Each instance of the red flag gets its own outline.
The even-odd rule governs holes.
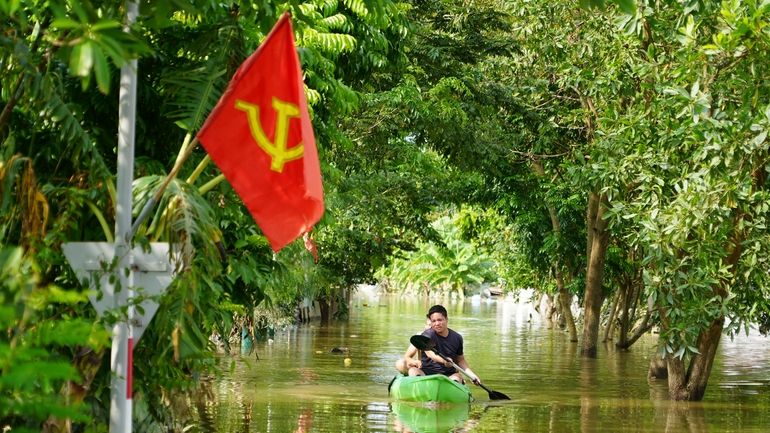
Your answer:
[[[314,135],[308,112],[301,70],[289,14],[284,13],[260,47],[238,69],[223,95],[197,135],[198,139],[240,197],[276,252],[312,228],[322,215],[324,207],[320,170]]]

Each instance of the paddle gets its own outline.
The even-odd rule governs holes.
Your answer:
[[[473,381],[473,378],[462,368],[453,361],[436,350],[435,346],[429,337],[422,335],[415,335],[410,338],[411,344],[421,350],[428,350],[432,351],[445,360],[450,362],[455,369]],[[474,382],[488,392],[490,400],[511,400],[508,396],[500,392],[496,391],[490,389],[480,382]]]

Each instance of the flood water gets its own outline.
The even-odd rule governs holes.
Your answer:
[[[770,340],[757,334],[735,338],[723,337],[704,401],[696,403],[668,402],[665,382],[647,382],[647,367],[655,347],[655,335],[645,336],[628,351],[617,351],[610,345],[601,347],[597,360],[581,359],[578,345],[569,342],[565,331],[548,329],[532,309],[507,300],[487,300],[476,298],[444,303],[449,313],[449,326],[464,335],[466,360],[489,388],[509,395],[510,401],[490,401],[487,392],[473,385],[474,403],[437,408],[392,402],[386,389],[395,372],[393,364],[407,348],[410,336],[423,331],[426,310],[436,301],[396,298],[356,298],[351,305],[349,322],[322,327],[315,323],[279,332],[272,343],[258,343],[252,356],[223,356],[224,376],[211,382],[211,389],[192,404],[197,419],[189,431],[205,433],[216,432],[421,432],[641,432],[697,433],[701,432],[770,432]],[[332,354],[332,348],[345,348],[346,354]]]

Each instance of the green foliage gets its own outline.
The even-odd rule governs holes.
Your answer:
[[[678,356],[697,353],[696,344],[701,333],[716,320],[728,316],[731,332],[746,328],[767,308],[767,265],[757,253],[770,247],[765,228],[768,215],[765,203],[767,197],[765,133],[768,113],[768,87],[754,72],[766,62],[767,44],[764,38],[757,38],[757,20],[768,12],[752,4],[723,3],[721,11],[705,1],[700,8],[677,11],[650,8],[644,21],[653,24],[648,36],[657,40],[654,59],[637,59],[635,69],[644,74],[651,85],[640,89],[639,97],[602,126],[607,133],[598,145],[618,156],[601,163],[601,167],[608,175],[633,188],[621,188],[612,216],[614,221],[636,221],[635,230],[629,233],[629,240],[644,252],[645,284],[666,319],[663,329],[663,350]],[[666,63],[666,69],[654,66]]]
[[[107,335],[102,326],[89,320],[64,316],[50,318],[50,310],[57,307],[78,305],[88,301],[85,295],[41,283],[39,269],[31,258],[23,256],[21,248],[3,247],[0,252],[0,327],[4,330],[0,339],[0,398],[4,402],[0,407],[0,425],[10,427],[15,431],[39,431],[41,424],[50,417],[70,418],[81,421],[87,419],[87,407],[70,402],[61,391],[68,381],[78,382],[80,378],[78,372],[71,364],[67,353],[80,347],[88,347],[99,350],[107,344]]]
[[[104,94],[110,93],[111,69],[108,58],[116,68],[123,67],[127,59],[149,51],[135,36],[123,30],[120,20],[102,18],[98,15],[106,11],[92,8],[89,3],[69,2],[67,9],[54,3],[50,4],[55,18],[51,24],[49,37],[60,38],[57,43],[65,47],[61,54],[67,58],[70,74],[81,78],[83,89],[89,88],[91,73],[95,76],[98,88]]]
[[[378,271],[380,277],[387,280],[389,285],[396,291],[411,291],[416,287],[418,292],[456,294],[463,298],[469,289],[490,281],[494,281],[496,277],[492,271],[493,262],[485,253],[468,241],[463,240],[456,219],[451,219],[448,215],[437,219],[433,224],[439,236],[439,242],[418,243],[418,247],[415,251],[403,253],[388,266]]]
[[[761,36],[766,9],[753,3],[685,2],[677,6],[619,1],[604,9],[604,2],[583,2],[599,9],[579,10],[571,2],[478,3],[472,11],[455,10],[444,2],[434,2],[417,11],[426,28],[439,27],[414,50],[417,87],[421,92],[406,120],[395,123],[413,133],[420,145],[433,146],[464,170],[475,169],[473,161],[479,161],[495,204],[516,220],[516,235],[510,249],[519,260],[509,261],[523,285],[528,278],[545,288],[553,265],[568,271],[573,281],[580,281],[585,262],[584,208],[588,191],[602,192],[610,200],[613,238],[605,274],[609,289],[645,269],[648,294],[656,297],[660,310],[673,316],[670,333],[664,326],[664,338],[676,352],[693,346],[706,326],[723,315],[730,317],[731,331],[743,327],[766,309],[765,266],[756,251],[765,251],[765,237],[753,226],[765,227],[762,203],[767,185],[762,121],[767,89],[757,74],[765,60],[766,42]],[[480,55],[463,57],[456,52],[477,29],[466,25],[486,6],[499,9],[497,35],[516,47],[504,55],[486,56],[484,50],[466,50]],[[522,170],[529,161],[541,161],[545,174],[539,180]],[[558,232],[553,229],[546,207],[551,207],[562,226]],[[494,101],[494,117],[485,109]]]
[[[13,18],[0,40],[0,63],[4,71],[0,91],[5,104],[0,119],[4,164],[14,153],[43,176],[30,182],[50,204],[51,219],[41,223],[43,233],[49,224],[52,228],[34,251],[44,270],[44,280],[55,280],[63,287],[79,287],[58,249],[61,241],[110,239],[114,213],[114,139],[117,115],[117,98],[104,98],[103,93],[115,93],[117,68],[138,59],[138,111],[136,136],[137,178],[134,186],[136,215],[153,194],[170,166],[208,114],[239,64],[257,48],[282,12],[291,12],[319,137],[342,136],[336,126],[341,114],[353,112],[359,100],[353,85],[362,83],[374,69],[385,67],[405,33],[403,8],[389,1],[224,2],[143,1],[137,21],[128,32],[123,32],[123,2],[2,2],[0,6]],[[136,349],[136,394],[145,414],[162,424],[175,416],[163,397],[196,385],[195,379],[215,366],[208,337],[214,330],[225,336],[234,316],[263,303],[289,311],[301,296],[335,297],[354,280],[349,273],[337,274],[335,266],[311,265],[310,255],[297,243],[274,257],[238,197],[226,185],[212,190],[218,174],[197,150],[190,160],[200,164],[194,172],[185,165],[180,175],[190,175],[172,182],[137,235],[136,242],[167,241],[181,246],[182,265],[175,281],[160,300],[161,308]],[[3,240],[7,242],[30,217],[16,185],[20,164],[8,164],[3,180]],[[108,398],[109,372],[102,371],[96,378],[88,401],[97,406]],[[85,305],[66,313],[91,322],[92,311]],[[43,333],[47,341],[65,328],[56,326]],[[94,410],[94,426],[104,422],[105,411]],[[328,263],[339,264],[346,251],[321,250],[341,258]],[[210,182],[199,188],[196,181]]]
[[[137,242],[166,241],[182,244],[183,270],[161,301],[161,310],[137,347],[137,388],[149,416],[160,424],[175,417],[161,396],[196,385],[193,378],[215,366],[208,337],[214,330],[225,336],[234,316],[267,304],[289,312],[302,296],[333,299],[355,284],[374,280],[373,272],[398,255],[387,272],[396,281],[461,292],[468,285],[503,277],[509,287],[554,288],[553,269],[561,270],[577,294],[585,268],[585,204],[591,191],[607,196],[612,235],[605,282],[608,292],[644,267],[644,282],[663,319],[663,350],[682,356],[694,353],[695,343],[709,322],[728,316],[732,332],[770,314],[767,274],[767,136],[770,129],[770,92],[761,72],[769,69],[765,3],[732,1],[640,2],[623,0],[567,2],[329,0],[232,2],[142,1],[140,17],[129,32],[122,32],[123,2],[0,2],[8,28],[0,37],[1,94],[0,137],[3,143],[1,239],[34,255],[43,281],[57,281],[62,291],[34,282],[44,295],[3,311],[2,320],[14,321],[23,310],[54,319],[47,325],[38,324],[18,341],[35,345],[24,358],[59,363],[86,333],[91,311],[82,303],[45,303],[77,286],[58,248],[63,241],[109,239],[114,215],[114,141],[117,113],[115,90],[117,68],[137,58],[139,75],[136,149],[135,214],[145,204],[211,110],[236,68],[254,51],[283,11],[292,13],[324,175],[327,213],[312,233],[321,259],[315,265],[299,241],[274,256],[240,201],[201,152],[197,149],[139,232]],[[24,388],[30,402],[45,397],[73,373],[62,368],[62,374]],[[93,387],[92,402],[106,399],[109,372],[102,372]],[[30,374],[18,357],[7,366],[10,380]],[[456,219],[431,222],[444,209],[459,209]]]
[[[634,0],[610,0],[609,4],[610,3],[618,4],[616,5],[626,14],[632,15],[635,13],[637,6],[637,2]],[[607,2],[604,0],[580,0],[580,6],[586,8],[602,8],[606,6]]]

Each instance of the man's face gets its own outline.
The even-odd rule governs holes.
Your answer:
[[[431,328],[437,333],[443,335],[447,328],[447,319],[442,313],[437,312],[432,314],[429,318],[431,323]]]

